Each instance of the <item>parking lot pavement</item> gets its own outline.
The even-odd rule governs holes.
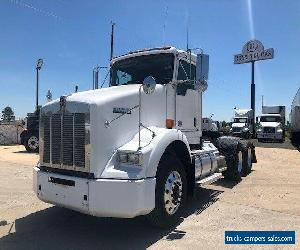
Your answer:
[[[300,145],[296,145],[291,143],[292,142],[288,139],[287,139],[283,142],[271,142],[273,141],[267,142],[259,142],[257,141],[259,140],[255,139],[250,140],[253,142],[256,147],[271,148],[281,148],[285,149],[298,150],[300,149]]]
[[[38,155],[25,153],[21,146],[15,147],[0,147],[0,249],[147,249],[245,249],[299,249],[300,215],[300,154],[297,150],[257,147],[257,153],[258,163],[254,165],[253,172],[239,183],[227,182],[222,179],[215,183],[204,188],[197,187],[195,197],[189,201],[182,221],[177,227],[167,230],[156,229],[146,224],[143,217],[131,219],[96,218],[40,202],[34,195],[32,191],[32,167],[38,159]],[[296,230],[296,245],[224,245],[224,230]]]

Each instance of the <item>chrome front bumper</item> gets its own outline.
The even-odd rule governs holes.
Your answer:
[[[112,217],[129,218],[150,213],[155,208],[155,192],[156,178],[150,178],[134,180],[100,179],[88,179],[57,174],[41,171],[38,167],[34,167],[33,172],[33,189],[39,199],[45,202],[68,208],[74,210],[84,213],[100,217]]]
[[[260,139],[271,139],[278,140],[282,139],[283,135],[283,133],[257,133],[257,138]]]

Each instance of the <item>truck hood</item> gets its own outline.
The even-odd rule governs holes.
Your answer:
[[[72,102],[91,104],[98,104],[109,101],[109,100],[117,98],[120,96],[126,95],[126,96],[137,93],[140,85],[136,84],[132,84],[130,85],[115,86],[113,87],[105,88],[94,90],[92,90],[65,95],[66,97],[67,103]],[[56,104],[59,104],[59,98],[58,98],[44,105],[43,109],[47,109],[48,106],[52,106]]]
[[[234,123],[233,122],[232,127],[242,128],[246,126],[246,123]]]
[[[65,110],[72,113],[81,112],[90,112],[90,139],[91,147],[90,172],[93,172],[97,178],[101,177],[103,170],[110,165],[114,164],[112,159],[118,148],[129,142],[138,133],[139,93],[140,84],[117,86],[95,90],[86,91],[72,94],[66,97],[66,103]],[[165,86],[158,84],[153,94],[147,95],[142,92],[142,105],[141,120],[144,126],[153,126],[164,127],[166,116],[166,93]],[[58,99],[45,105],[42,109],[43,114],[49,112],[54,113],[60,110],[60,101]]]
[[[275,127],[275,128],[281,125],[279,122],[262,122],[259,124],[263,127]]]

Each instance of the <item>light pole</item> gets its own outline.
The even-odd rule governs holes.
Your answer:
[[[94,76],[93,85],[93,89],[98,89],[99,85],[98,87],[99,75],[99,71],[100,67],[98,66],[96,66],[93,70],[93,78]]]
[[[43,59],[38,59],[36,66],[36,111],[38,111],[38,107],[39,103],[38,101],[39,97],[39,71],[42,67],[43,63]]]

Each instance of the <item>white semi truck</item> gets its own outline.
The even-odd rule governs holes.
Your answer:
[[[253,110],[251,109],[235,109],[235,112],[232,125],[230,131],[232,135],[241,137],[246,138],[250,138],[253,132],[253,123],[252,125],[253,117]]]
[[[270,140],[283,142],[284,141],[285,133],[285,106],[263,106],[262,109],[262,115],[260,116],[260,120],[257,131],[257,138],[259,142]]]
[[[216,123],[217,122],[215,122],[209,117],[210,118],[206,117],[202,119],[202,133],[203,131],[212,132],[218,132],[218,127]]]
[[[292,142],[294,142],[299,143],[300,141],[300,88],[299,88],[294,98],[291,106],[290,119],[290,126],[291,138]]]
[[[110,87],[71,94],[48,103],[42,107],[40,121],[40,161],[33,170],[34,190],[38,198],[46,202],[96,216],[130,218],[141,215],[146,215],[150,222],[158,226],[165,227],[176,223],[183,209],[187,196],[192,195],[195,185],[213,182],[223,175],[228,179],[237,180],[251,172],[252,163],[256,161],[254,147],[251,143],[230,137],[222,137],[217,140],[216,146],[202,139],[201,119],[202,113],[202,93],[207,88],[208,64],[208,56],[203,54],[196,55],[171,47],[163,47],[132,52],[115,58],[111,62]]]

